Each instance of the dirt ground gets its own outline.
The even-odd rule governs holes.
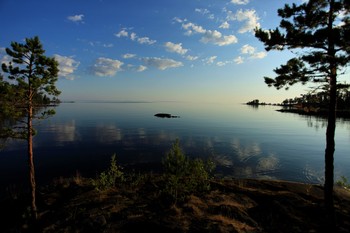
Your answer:
[[[191,195],[184,202],[171,203],[160,195],[160,183],[151,179],[131,188],[116,188],[101,192],[96,190],[85,180],[59,182],[39,189],[37,201],[40,219],[35,227],[28,222],[30,212],[28,208],[29,201],[24,197],[10,198],[1,201],[1,232],[122,232],[283,232],[350,232],[350,191],[340,187],[335,187],[335,207],[336,229],[329,229],[327,225],[327,217],[323,204],[323,186],[280,181],[240,179],[241,180],[216,180],[211,182],[211,191],[198,195]]]

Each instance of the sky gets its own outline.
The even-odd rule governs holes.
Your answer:
[[[288,91],[269,88],[264,82],[263,76],[274,77],[273,69],[284,63],[294,55],[290,52],[266,52],[263,45],[254,35],[254,28],[274,29],[279,25],[280,19],[277,15],[277,10],[286,4],[299,3],[303,0],[267,0],[130,0],[0,0],[0,63],[8,62],[9,58],[5,52],[5,48],[9,47],[12,41],[23,43],[25,38],[39,36],[48,57],[55,57],[59,64],[60,71],[57,86],[62,92],[60,99],[64,101],[98,100],[103,101],[173,101],[219,103],[241,103],[256,99],[266,102],[280,103],[287,98],[293,98],[307,91],[307,86],[291,87]]]

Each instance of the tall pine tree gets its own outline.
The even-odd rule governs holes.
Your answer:
[[[27,140],[27,147],[31,193],[31,209],[33,218],[37,219],[36,192],[36,188],[35,173],[33,155],[33,136],[36,134],[33,126],[33,120],[45,118],[55,113],[52,109],[40,112],[39,107],[43,107],[42,102],[38,102],[39,97],[45,95],[52,98],[60,94],[55,85],[58,78],[58,62],[53,58],[49,58],[44,55],[45,51],[38,37],[34,37],[25,39],[25,44],[14,42],[11,43],[11,48],[6,48],[6,53],[12,58],[9,64],[2,63],[2,68],[6,76],[0,80],[2,88],[3,109],[15,116],[10,120],[15,121],[10,123],[6,129],[2,131],[5,136]]]
[[[258,39],[264,43],[266,51],[273,50],[296,50],[299,56],[291,59],[285,64],[275,69],[276,77],[274,78],[265,77],[265,83],[269,86],[273,86],[278,89],[285,87],[286,89],[293,84],[300,83],[305,84],[309,82],[321,84],[324,83],[328,84],[329,108],[328,122],[326,136],[325,163],[325,175],[324,192],[325,204],[329,214],[333,215],[334,156],[335,146],[336,112],[337,82],[338,76],[350,62],[350,22],[349,13],[350,7],[349,0],[309,0],[308,2],[298,5],[294,4],[290,5],[285,4],[284,8],[278,10],[278,14],[282,19],[279,26],[273,30],[256,29],[255,34]]]

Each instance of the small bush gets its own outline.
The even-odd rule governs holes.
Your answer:
[[[165,186],[163,192],[171,197],[174,202],[182,201],[188,196],[194,193],[202,192],[210,190],[210,185],[209,181],[211,177],[211,173],[215,167],[214,163],[211,161],[205,162],[200,159],[190,160],[182,151],[179,144],[179,140],[176,140],[171,149],[167,154],[162,162],[163,163],[164,173]]]
[[[344,176],[339,177],[342,179],[340,181],[339,179],[336,183],[336,185],[349,189],[350,189],[350,184],[348,182],[347,178]]]
[[[135,190],[137,189],[146,183],[146,181],[150,179],[151,175],[152,174],[144,174],[139,172],[137,173],[134,171],[127,173],[124,177],[124,182],[126,186],[127,187],[133,190]]]
[[[111,158],[110,166],[109,169],[101,173],[100,174],[97,179],[92,180],[92,184],[94,185],[97,190],[102,191],[111,188],[116,187],[116,182],[123,182],[124,178],[124,175],[121,167],[117,165],[116,159],[116,155],[114,154]]]

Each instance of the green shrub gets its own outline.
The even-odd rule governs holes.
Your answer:
[[[137,189],[144,185],[145,184],[147,180],[151,179],[151,177],[152,175],[147,173],[145,174],[140,172],[136,173],[135,171],[128,172],[130,173],[125,174],[124,179],[125,182],[124,183],[125,187],[129,188],[133,190]]]
[[[116,182],[123,182],[124,178],[124,173],[123,175],[122,169],[117,163],[116,159],[116,155],[114,154],[111,158],[110,166],[109,169],[101,173],[100,174],[96,179],[92,180],[92,184],[94,185],[97,190],[101,191],[114,187],[116,187]]]
[[[215,167],[214,163],[211,161],[204,162],[204,161],[200,159],[190,160],[182,151],[179,144],[179,140],[176,140],[169,152],[166,155],[162,162],[164,170],[164,178],[165,184],[164,188],[163,193],[169,195],[174,202],[181,201],[185,200],[186,197],[194,193],[197,193],[207,191],[210,189],[210,183],[211,173]]]
[[[336,183],[337,185],[342,187],[350,189],[350,184],[348,182],[347,178],[344,176],[339,177],[342,179],[340,181],[339,179]]]

